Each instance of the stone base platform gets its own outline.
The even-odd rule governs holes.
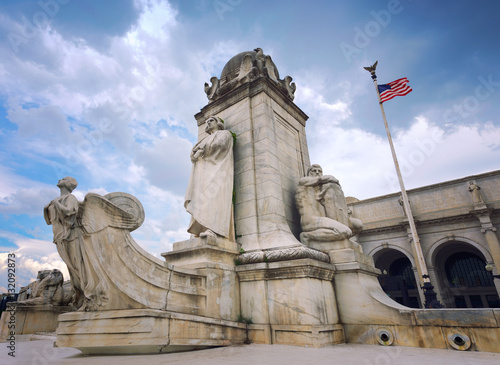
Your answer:
[[[55,331],[58,325],[58,315],[71,311],[71,307],[65,306],[54,306],[50,304],[29,306],[21,306],[11,302],[3,313],[0,322],[0,341],[4,341],[7,337],[9,333],[8,325],[12,315],[16,318],[12,320],[15,324],[16,335],[31,334],[38,332],[51,332]]]
[[[241,289],[241,314],[255,323],[248,326],[250,342],[266,344],[277,344],[316,347],[322,347],[345,342],[343,326],[339,321],[332,281],[335,271],[334,265],[311,259],[300,259],[296,260],[241,265],[236,267]]]
[[[151,309],[135,309],[95,312],[73,312],[59,316],[59,324],[57,331],[56,347],[71,347],[76,348],[86,355],[113,354],[145,354],[187,351],[212,347],[242,344],[246,341],[246,325],[236,322],[214,319],[198,316]]]

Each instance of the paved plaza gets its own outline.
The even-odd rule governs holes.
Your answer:
[[[17,337],[16,346],[16,357],[0,355],[0,363],[7,365],[13,364],[20,365],[62,364],[67,365],[120,365],[201,364],[205,365],[238,364],[252,365],[257,364],[284,364],[288,365],[297,364],[310,364],[389,365],[435,364],[444,365],[473,365],[500,364],[500,353],[472,352],[468,351],[462,352],[452,350],[404,347],[386,347],[370,345],[362,345],[346,344],[326,347],[318,349],[312,348],[281,345],[260,345],[254,344],[242,346],[225,347],[181,353],[150,355],[106,356],[94,356],[84,357],[78,350],[70,348],[53,348],[54,336],[23,335]],[[2,342],[1,346],[4,353],[6,344]]]

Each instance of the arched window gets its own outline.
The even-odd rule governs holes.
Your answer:
[[[500,307],[500,300],[496,292],[492,275],[485,268],[485,259],[473,253],[461,251],[452,254],[445,260],[444,267],[447,284],[449,289],[448,294],[449,305],[458,308],[496,308]]]
[[[450,287],[457,288],[487,287],[494,286],[493,278],[491,274],[486,271],[485,266],[485,261],[473,253],[460,252],[451,255],[446,261],[445,266],[446,275],[450,285]]]
[[[375,261],[375,266],[383,272],[379,277],[379,281],[385,293],[394,300],[399,303],[409,307],[419,308],[420,305],[418,289],[410,260],[402,253],[396,250],[388,249],[379,254]]]
[[[416,289],[416,285],[415,278],[411,265],[410,261],[405,257],[404,258],[400,258],[394,261],[390,266],[389,270],[389,274],[391,277],[395,277],[399,278],[405,282],[407,289]]]

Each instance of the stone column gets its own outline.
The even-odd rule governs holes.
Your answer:
[[[496,233],[497,229],[493,225],[491,218],[491,214],[494,209],[489,209],[485,207],[481,209],[474,209],[471,213],[475,215],[479,220],[481,224],[481,233],[483,233],[487,242],[497,273],[500,269],[500,243]]]
[[[288,98],[282,93],[272,80],[265,77],[261,77],[240,86],[207,105],[195,116],[198,122],[200,138],[203,134],[205,120],[213,114],[225,120],[225,128],[235,133],[237,138],[234,151],[235,165],[235,222],[237,241],[245,252],[282,248],[301,245],[297,238],[300,231],[299,217],[294,204],[295,187],[299,178],[303,177],[309,165],[309,160],[305,134],[305,122],[308,117]]]
[[[494,209],[488,209],[484,204],[484,207],[476,207],[472,212],[479,220],[481,224],[481,233],[483,233],[487,242],[491,255],[493,259],[494,267],[493,274],[496,275],[500,274],[500,243],[496,231],[498,230],[493,225],[491,221],[491,214]],[[497,290],[498,295],[500,295],[500,279],[494,279],[494,283]]]
[[[473,203],[473,210],[470,212],[479,219],[481,226],[481,233],[484,234],[493,260],[494,266],[493,274],[496,275],[500,274],[500,243],[496,233],[497,229],[492,225],[491,216],[493,209],[488,208],[481,193],[481,187],[477,184],[476,180],[470,180],[467,184]],[[500,295],[500,280],[494,280],[495,286],[499,295]]]

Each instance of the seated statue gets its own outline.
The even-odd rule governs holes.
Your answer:
[[[330,175],[324,175],[320,165],[314,164],[307,170],[307,176],[300,179],[297,188],[295,197],[297,207],[301,217],[301,224],[302,232],[300,236],[301,242],[307,245],[310,240],[324,242],[348,239],[362,230],[362,222],[358,219],[349,217],[347,206],[343,192],[337,179]]]
[[[191,159],[193,166],[185,198],[184,206],[192,218],[187,231],[197,237],[218,236],[233,239],[234,232],[232,220],[232,202],[234,169],[233,154],[233,138],[231,132],[224,129],[224,125],[220,118],[211,117],[206,120],[205,132],[209,133],[192,148]]]
[[[20,294],[20,298],[17,303],[18,306],[29,306],[50,304],[56,306],[64,305],[65,294],[63,288],[63,274],[57,269],[52,270],[42,270],[38,272],[37,281],[29,284],[26,288],[25,292],[28,297],[27,299]]]

